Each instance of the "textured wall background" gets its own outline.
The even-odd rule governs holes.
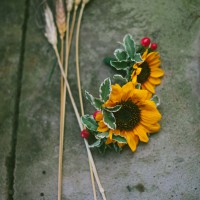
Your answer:
[[[157,134],[152,135],[148,144],[140,144],[134,155],[127,147],[120,155],[110,151],[104,156],[95,151],[93,153],[97,168],[108,200],[131,200],[135,199],[146,200],[167,200],[171,199],[180,200],[198,200],[200,196],[200,155],[200,122],[200,79],[199,75],[200,65],[200,15],[199,0],[156,1],[116,0],[91,0],[85,10],[81,29],[80,50],[80,59],[82,88],[97,96],[99,85],[105,78],[114,74],[113,70],[103,64],[102,60],[106,56],[112,55],[114,50],[119,46],[118,41],[122,41],[124,35],[129,32],[138,43],[143,36],[148,36],[158,43],[165,75],[161,86],[157,87],[157,93],[161,99],[160,111],[163,113],[162,130]],[[37,22],[40,7],[40,3],[35,1],[12,0],[0,2],[0,89],[0,200],[5,200],[14,193],[14,200],[53,200],[57,198],[57,171],[59,136],[59,70],[57,67],[50,82],[48,78],[55,61],[55,56],[42,31]],[[69,100],[67,98],[67,117],[65,137],[63,190],[63,200],[93,200],[86,150],[82,139],[79,135],[79,128]],[[75,49],[73,44],[70,60],[69,81],[78,105],[78,93],[76,83],[75,60]],[[85,101],[85,108],[87,113],[93,113],[93,108]],[[14,178],[10,175],[14,169]]]

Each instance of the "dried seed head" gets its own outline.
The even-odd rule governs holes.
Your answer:
[[[80,4],[81,0],[75,0],[76,7],[77,6]]]
[[[46,5],[44,12],[45,20],[46,24],[45,29],[45,35],[47,38],[49,42],[50,43],[54,46],[58,45],[57,44],[57,33],[56,28],[54,22],[53,16],[51,11],[48,5]]]
[[[62,0],[56,0],[56,21],[59,33],[60,33],[60,37],[63,38],[65,34],[64,34],[66,30],[66,22],[65,13],[64,4]]]
[[[70,12],[71,12],[71,11],[73,7],[73,2],[75,1],[71,0],[66,0],[67,11]]]
[[[86,4],[91,0],[82,0],[84,4]]]

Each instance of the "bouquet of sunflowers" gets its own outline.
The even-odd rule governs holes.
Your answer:
[[[120,73],[114,75],[113,78],[107,78],[100,84],[99,91],[99,97],[92,96],[89,92],[85,91],[85,95],[88,100],[96,110],[92,115],[84,114],[84,110],[81,87],[79,65],[79,34],[81,21],[84,9],[89,0],[66,0],[67,20],[63,0],[56,1],[56,2],[56,22],[58,30],[56,28],[53,15],[49,6],[45,4],[44,14],[46,23],[45,30],[45,35],[52,46],[54,50],[60,71],[61,75],[60,82],[61,89],[60,113],[60,137],[58,167],[58,200],[62,200],[62,174],[63,156],[66,103],[66,92],[68,94],[78,122],[81,131],[81,135],[84,139],[87,152],[94,199],[97,199],[95,185],[96,182],[103,199],[106,200],[105,192],[101,184],[92,154],[89,148],[98,148],[100,152],[105,152],[106,149],[113,148],[118,152],[127,144],[134,153],[139,142],[148,142],[149,138],[149,134],[156,132],[160,129],[159,123],[161,115],[156,107],[161,103],[155,92],[155,86],[161,83],[160,78],[165,74],[160,67],[160,57],[159,53],[155,51],[157,47],[156,43],[151,43],[150,38],[143,38],[140,45],[136,45],[131,35],[127,34],[123,39],[122,48],[114,50],[114,57],[109,57],[104,59],[105,63],[116,69]],[[67,78],[69,61],[70,50],[75,23],[77,10],[81,3],[81,7],[76,30],[76,61],[77,83],[82,117],[81,118],[77,107]],[[60,52],[58,49],[58,40],[57,33],[59,31],[61,47]],[[74,8],[71,27],[69,18],[74,4]],[[66,54],[64,57],[64,51]]]
[[[139,142],[139,141],[147,143],[149,140],[149,134],[159,131],[160,127],[159,121],[161,120],[161,115],[157,108],[160,103],[160,101],[157,95],[155,95],[155,86],[161,84],[161,78],[164,74],[164,72],[160,67],[161,62],[159,53],[155,51],[157,48],[157,43],[152,43],[148,37],[142,38],[140,45],[136,45],[130,34],[126,34],[123,40],[122,48],[114,50],[114,58],[108,57],[104,59],[105,63],[116,69],[120,73],[114,75],[112,81],[111,78],[106,78],[101,84],[99,88],[99,97],[92,96],[89,92],[85,91],[86,98],[96,110],[93,115],[86,114],[80,118],[85,128],[81,133],[81,137],[91,140],[90,148],[98,148],[102,153],[108,148],[114,148],[117,152],[121,151],[123,146],[127,144],[134,153]]]

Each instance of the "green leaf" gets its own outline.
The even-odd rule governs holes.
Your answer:
[[[123,105],[117,105],[113,107],[104,107],[106,108],[103,108],[109,112],[116,112],[120,110],[122,106]]]
[[[93,105],[94,98],[89,92],[85,91],[85,95],[87,100]]]
[[[89,149],[90,148],[100,147],[101,145],[101,140],[98,140],[93,143],[94,144],[89,145]]]
[[[98,127],[98,126],[97,122],[93,119],[93,117],[87,114],[87,115],[82,116],[81,119],[83,125],[88,129],[92,131],[96,131]]]
[[[92,96],[89,92],[85,91],[85,95],[87,100],[96,108],[94,109],[101,110],[102,104],[105,103],[101,100]]]
[[[116,144],[117,143],[112,143],[112,145],[115,151],[117,152],[121,152],[122,150],[123,149]]]
[[[109,112],[105,110],[103,110],[103,120],[106,125],[111,129],[116,129],[116,120],[113,113]]]
[[[153,95],[153,98],[152,96],[151,101],[155,101],[154,102],[158,108],[159,104],[160,106],[160,100],[158,96],[157,95]]]
[[[128,56],[126,52],[122,49],[116,49],[114,53],[114,54],[118,61],[126,61],[128,58]]]
[[[125,70],[129,67],[127,61],[112,61],[110,62],[111,66],[113,66],[115,69],[120,70]]]
[[[127,140],[123,137],[119,135],[114,135],[113,134],[112,139],[120,143],[127,143]]]
[[[133,68],[130,68],[126,70],[126,76],[125,76],[128,81],[131,81],[131,76],[134,70]]]
[[[113,78],[115,81],[117,83],[122,86],[123,85],[127,83],[129,81],[121,75],[117,74],[113,76]]]
[[[106,150],[108,147],[108,145],[105,145],[105,141],[100,140],[102,141],[102,142],[100,146],[98,148],[99,153],[104,154]]]
[[[102,106],[104,102],[101,100],[97,98],[94,98],[93,104],[94,102],[93,106],[98,110],[101,110],[102,108]]]
[[[142,62],[143,61],[140,53],[137,53],[133,56],[135,57],[131,60],[134,61],[137,63]]]
[[[108,78],[104,80],[103,83],[101,83],[99,91],[100,91],[100,96],[101,100],[103,100],[105,102],[109,99],[112,88],[111,87],[111,82],[110,78]]]
[[[103,61],[106,65],[111,66],[113,66],[109,63],[112,61],[118,61],[114,58],[110,57],[105,57]]]
[[[105,133],[99,133],[96,135],[94,136],[98,139],[100,139],[107,138],[109,134],[108,132],[103,132]]]
[[[126,34],[128,35],[125,35],[124,40],[123,38],[124,47],[128,55],[131,59],[134,59],[134,56],[136,52],[134,40],[133,40],[131,35],[130,34]]]

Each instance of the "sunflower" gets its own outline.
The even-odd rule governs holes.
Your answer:
[[[159,61],[160,56],[158,52],[154,52],[148,53],[148,50],[147,50],[143,53],[142,58],[143,61],[139,63],[135,63],[133,66],[134,70],[131,76],[133,82],[137,82],[141,84],[142,89],[144,89],[148,90],[151,94],[154,94],[155,92],[155,86],[160,84],[161,83],[161,79],[160,78],[164,75],[164,71],[160,68],[160,59]]]
[[[135,86],[132,82],[128,82],[128,83],[122,86],[118,85],[119,84],[112,85],[112,91],[110,95],[109,100],[106,101],[103,106],[108,107],[112,107],[118,105],[122,106],[120,110],[116,112],[113,112],[116,120],[116,130],[111,129],[104,123],[103,119],[103,115],[100,111],[95,118],[98,123],[98,127],[97,132],[109,132],[109,135],[107,139],[106,144],[114,142],[112,138],[113,134],[122,136],[122,137],[126,138],[128,144],[132,151],[135,151],[138,143],[140,141],[144,142],[148,142],[149,139],[147,134],[150,133],[157,132],[160,128],[158,122],[161,118],[161,115],[157,109],[155,103],[152,101],[150,101],[149,92],[145,90],[140,90],[135,88]],[[119,146],[123,146],[123,144],[118,143]]]

